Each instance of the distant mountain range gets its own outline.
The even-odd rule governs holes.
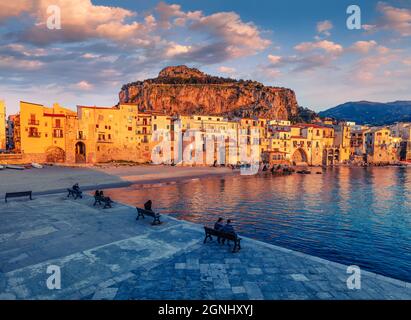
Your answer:
[[[390,124],[397,122],[411,122],[411,101],[399,101],[384,103],[364,101],[357,102],[348,102],[318,113],[320,117],[330,117],[339,120],[353,121],[359,124],[379,125]]]

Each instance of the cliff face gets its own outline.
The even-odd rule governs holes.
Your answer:
[[[120,103],[137,103],[141,111],[156,111],[171,114],[197,114],[222,115],[230,117],[250,117],[255,116],[272,119],[286,119],[298,113],[298,105],[295,94],[292,90],[284,88],[267,87],[258,82],[237,80],[210,76],[203,73],[196,69],[189,68],[184,66],[168,67],[162,70],[157,78],[140,81],[124,85],[119,94]]]

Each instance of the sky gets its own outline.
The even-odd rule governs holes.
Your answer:
[[[5,100],[8,114],[17,113],[20,100],[51,106],[55,102],[72,109],[79,105],[113,106],[118,102],[118,94],[122,85],[133,81],[156,77],[161,69],[167,66],[184,64],[213,75],[242,79],[252,79],[267,85],[291,88],[295,91],[300,105],[318,111],[349,101],[369,100],[383,102],[399,100],[411,100],[411,0],[390,0],[382,1],[360,0],[313,0],[309,1],[293,0],[282,1],[274,0],[245,1],[241,0],[200,0],[181,1],[123,0],[15,0],[0,2],[0,98]],[[351,30],[347,26],[347,7],[354,3],[361,9],[360,29]],[[56,25],[56,8],[50,5],[58,6],[60,14],[60,28],[49,29]]]

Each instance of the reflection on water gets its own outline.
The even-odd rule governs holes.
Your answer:
[[[325,170],[323,175],[294,175],[282,177],[274,177],[268,174],[255,176],[231,176],[182,182],[169,185],[155,185],[146,188],[136,185],[127,188],[107,190],[106,193],[118,201],[140,206],[148,199],[152,199],[154,208],[163,214],[169,214],[178,218],[202,224],[212,225],[219,216],[232,219],[238,232],[246,236],[349,265],[356,264],[378,273],[405,280],[411,281],[411,170],[404,168],[349,168],[344,167]]]

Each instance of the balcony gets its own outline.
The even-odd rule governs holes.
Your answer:
[[[39,124],[39,120],[31,119],[28,120],[28,125],[34,125],[38,126]]]
[[[39,132],[30,132],[28,135],[28,137],[33,138],[39,138],[41,137],[41,133]]]

